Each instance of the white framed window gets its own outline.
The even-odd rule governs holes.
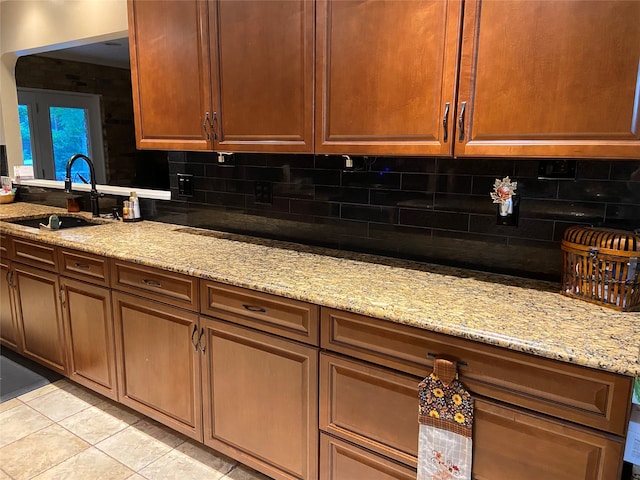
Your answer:
[[[24,165],[33,165],[35,178],[64,181],[67,162],[72,155],[79,153],[87,155],[94,163],[96,175],[96,183],[106,184],[101,113],[99,95],[24,88],[18,88],[18,106],[22,139],[24,161]],[[72,181],[76,182],[89,181],[89,169],[85,162],[76,161],[72,171]]]

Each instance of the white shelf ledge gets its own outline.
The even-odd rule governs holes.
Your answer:
[[[131,192],[135,191],[138,197],[143,198],[162,200],[171,200],[171,192],[169,191],[146,189],[131,187],[122,187],[107,185],[97,185],[96,188],[99,193],[129,197]],[[15,183],[19,185],[50,188],[64,190],[64,182],[58,181],[39,179],[16,179]],[[81,183],[73,183],[73,191],[88,192],[91,190],[90,185]]]

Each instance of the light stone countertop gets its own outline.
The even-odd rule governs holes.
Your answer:
[[[249,243],[235,240],[239,236],[163,223],[145,221],[134,223],[107,221],[103,225],[52,232],[14,225],[1,220],[52,213],[66,213],[64,209],[20,202],[0,206],[0,232],[121,259],[357,313],[549,358],[630,376],[640,376],[640,313],[620,312],[560,295],[558,284],[454,268],[311,248],[306,246],[261,240]]]

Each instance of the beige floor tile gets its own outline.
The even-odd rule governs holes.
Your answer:
[[[146,420],[141,420],[135,424],[98,443],[96,447],[137,472],[162,456],[185,441],[165,428]]]
[[[18,398],[13,398],[8,400],[1,403],[0,404],[0,413],[11,409],[23,404]]]
[[[52,424],[51,420],[25,404],[21,405],[1,413],[0,414],[0,447],[3,447],[46,427]]]
[[[136,473],[135,474],[127,478],[126,480],[148,480],[146,479],[140,475]],[[181,479],[184,480],[186,479]]]
[[[18,397],[17,398],[25,403],[38,397],[51,392],[57,390],[66,385],[69,384],[69,381],[65,379],[60,380],[46,385],[39,388],[26,393]]]
[[[228,475],[224,477],[224,480],[272,480],[271,478],[264,475],[250,468],[243,465],[239,465],[231,471]]]
[[[128,468],[102,452],[94,448],[89,448],[33,478],[37,480],[124,480],[130,477],[134,472]]]
[[[31,407],[46,416],[57,422],[92,406],[100,401],[98,397],[87,394],[84,390],[72,385],[65,385],[60,388],[35,398],[26,402]]]
[[[235,464],[232,460],[224,456],[216,456],[192,444],[186,442],[172,450],[151,464],[139,471],[139,473],[149,480],[173,480],[177,478],[186,479],[200,479],[204,478],[212,480],[216,480],[222,478],[232,469]]]
[[[102,401],[97,404],[68,417],[60,421],[59,424],[93,445],[103,440],[137,422],[141,419],[141,416],[128,409],[106,401]]]
[[[0,470],[0,480],[12,480],[12,478],[1,469]]]
[[[0,464],[5,472],[17,480],[25,480],[45,471],[88,448],[88,444],[56,424],[47,427],[10,444],[0,449]]]

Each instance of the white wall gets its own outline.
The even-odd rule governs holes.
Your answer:
[[[13,165],[22,165],[22,153],[18,114],[17,94],[15,80],[15,64],[19,56],[33,54],[57,49],[73,47],[127,36],[127,15],[126,0],[2,0],[0,4],[0,143],[6,143],[10,175],[13,171]]]

